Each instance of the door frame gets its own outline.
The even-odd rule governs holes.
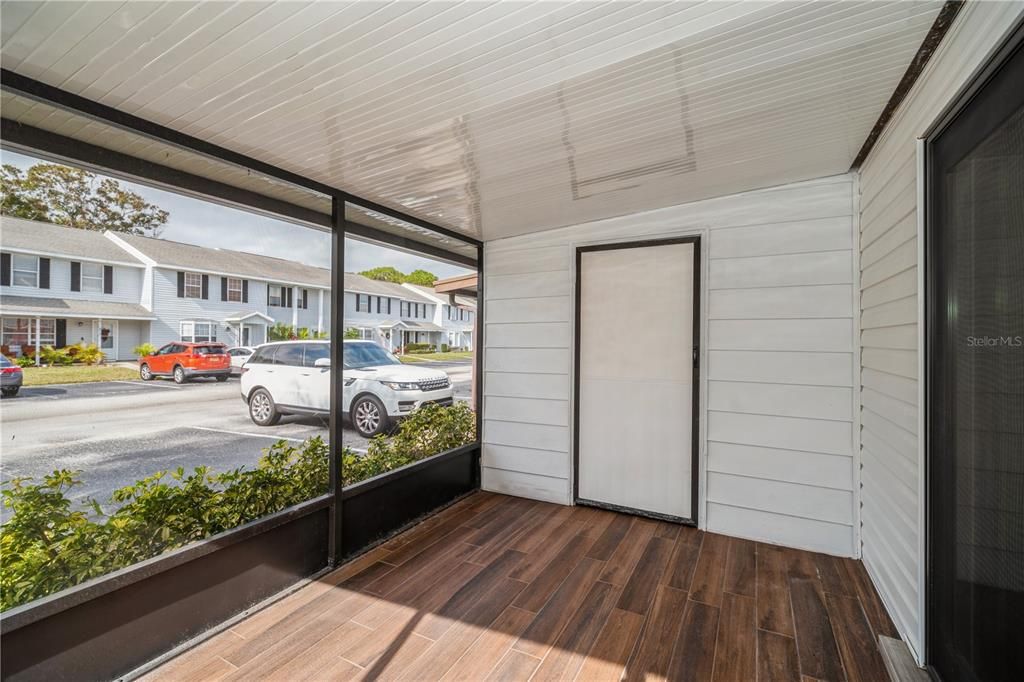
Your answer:
[[[919,340],[921,353],[919,399],[922,408],[919,422],[923,488],[923,535],[924,539],[923,574],[923,623],[921,627],[924,666],[936,680],[940,675],[932,664],[934,647],[936,607],[935,603],[934,566],[936,544],[950,539],[937,537],[932,522],[932,506],[937,503],[932,487],[932,449],[934,424],[932,406],[938,399],[934,394],[937,365],[933,353],[937,334],[936,323],[941,318],[936,295],[941,275],[933,264],[939,262],[935,237],[935,217],[940,213],[941,192],[935,190],[938,180],[934,149],[937,140],[968,107],[1017,52],[1024,49],[1024,18],[1021,18],[1006,34],[991,53],[958,91],[922,135],[923,175],[922,194],[920,206],[923,216],[919,223],[919,236],[922,240],[920,268],[923,272],[920,280],[922,296]]]
[[[688,235],[686,236],[577,246],[575,250],[575,269],[573,359],[573,398],[572,449],[573,465],[572,498],[574,504],[594,507],[698,527],[700,476],[700,390],[701,326],[701,235]],[[693,247],[693,318],[692,322],[693,358],[691,417],[691,511],[689,519],[580,498],[579,494],[580,386],[582,276],[582,258],[584,253],[664,246],[692,243]]]

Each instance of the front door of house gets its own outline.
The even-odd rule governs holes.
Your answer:
[[[250,340],[251,330],[249,326],[242,324],[242,339],[241,346],[250,346]]]
[[[577,503],[597,505],[680,521],[696,522],[697,362],[699,318],[699,239],[694,238],[577,248],[577,268],[575,496]]]
[[[929,210],[926,219],[926,358],[928,589],[926,657],[944,681],[1024,680],[1024,510],[1024,86],[1024,34],[1015,55],[1005,56],[976,93],[928,140]]]

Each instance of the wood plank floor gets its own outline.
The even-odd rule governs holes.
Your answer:
[[[482,492],[473,495],[352,562],[257,613],[150,673],[147,680],[660,680],[735,681],[887,680],[877,643],[878,634],[898,637],[859,561],[794,550],[704,532],[672,524],[583,507],[571,508]]]

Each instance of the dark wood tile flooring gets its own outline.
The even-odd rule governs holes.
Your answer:
[[[253,615],[148,674],[150,680],[616,680],[775,681],[846,680],[875,682],[888,679],[877,645],[877,635],[897,636],[860,562],[737,539],[662,522],[583,507],[571,508],[483,492],[474,494],[361,557]]]

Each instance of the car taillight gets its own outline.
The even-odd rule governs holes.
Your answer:
[[[0,374],[18,374],[22,373],[22,368],[18,366],[8,367],[0,368]]]

